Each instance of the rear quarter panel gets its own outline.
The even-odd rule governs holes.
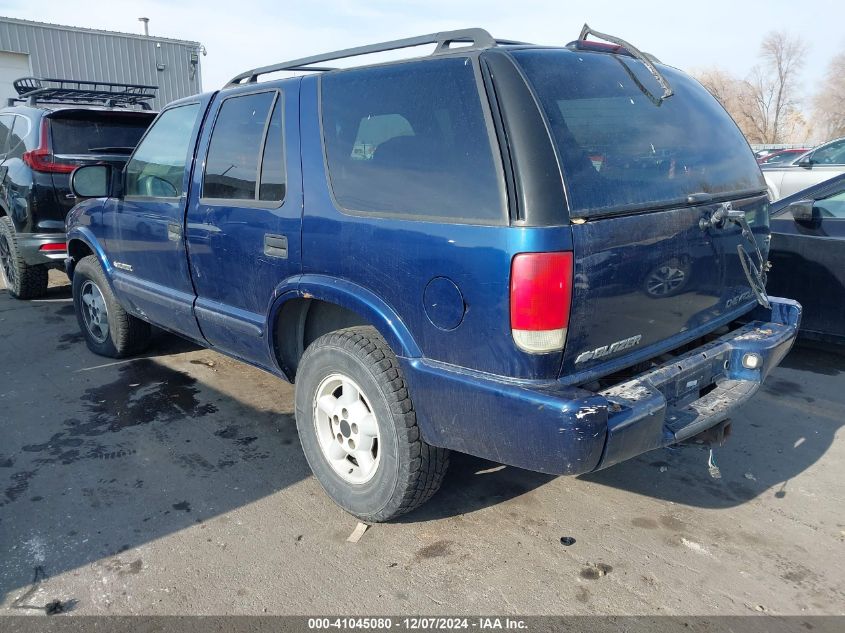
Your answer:
[[[378,296],[398,314],[424,356],[444,362],[496,374],[525,378],[551,378],[557,375],[561,354],[532,355],[520,352],[512,341],[509,318],[509,279],[512,254],[523,251],[566,250],[571,248],[570,227],[534,228],[448,224],[350,214],[339,210],[333,199],[328,185],[323,153],[316,78],[307,76],[302,83],[301,127],[305,206],[303,221],[303,274],[334,276],[361,286]],[[443,300],[452,300],[450,308],[464,313],[456,327],[437,327],[430,317],[441,305],[433,305]],[[460,290],[460,297],[425,292],[429,283],[438,278],[447,278]]]

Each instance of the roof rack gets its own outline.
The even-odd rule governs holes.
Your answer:
[[[245,83],[255,83],[260,75],[282,71],[314,71],[325,72],[337,69],[333,67],[317,66],[312,65],[341,59],[431,44],[437,45],[431,56],[452,52],[451,45],[455,43],[470,43],[459,48],[460,51],[480,50],[500,45],[516,45],[525,43],[511,40],[494,39],[486,30],[479,28],[468,28],[394,40],[321,54],[248,70],[232,78],[225,87],[229,87]]]
[[[19,97],[9,99],[9,104],[27,101],[30,105],[70,103],[75,104],[100,104],[111,107],[139,106],[145,110],[151,110],[149,100],[154,98],[158,86],[107,82],[100,82],[47,78],[23,77],[14,81],[13,85]]]

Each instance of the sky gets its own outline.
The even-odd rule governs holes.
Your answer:
[[[845,0],[707,0],[703,2],[643,0],[555,0],[356,0],[287,1],[283,0],[132,0],[53,0],[37,2],[30,0],[0,0],[0,15],[89,28],[141,33],[143,28],[137,17],[150,17],[150,35],[200,41],[208,52],[201,60],[204,91],[216,89],[242,70],[318,53],[387,40],[445,30],[475,26],[485,28],[496,37],[559,46],[576,39],[584,22],[600,31],[617,35],[666,62],[689,72],[717,66],[744,77],[756,63],[761,40],[768,31],[781,30],[803,37],[810,46],[803,74],[803,90],[809,95],[823,79],[829,59],[845,49]]]

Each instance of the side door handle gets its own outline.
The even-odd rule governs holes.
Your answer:
[[[287,237],[282,235],[265,234],[264,239],[264,254],[271,257],[286,259],[288,256],[288,246]]]

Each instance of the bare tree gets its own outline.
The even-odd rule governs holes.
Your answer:
[[[763,143],[755,122],[745,110],[745,105],[750,99],[748,82],[738,78],[721,68],[714,67],[699,72],[695,74],[696,79],[715,97],[735,121],[742,132],[751,143]]]
[[[761,64],[755,67],[746,81],[745,89],[741,91],[738,106],[741,113],[753,126],[751,142],[778,143],[787,141],[794,132],[793,123],[800,118],[796,116],[800,99],[798,94],[799,82],[799,74],[804,64],[807,50],[806,44],[800,38],[791,36],[784,32],[771,32],[762,41],[760,54]]]
[[[845,136],[845,51],[833,58],[829,64],[826,76],[826,80],[814,100],[814,119],[820,133],[827,139]]]
[[[713,67],[694,73],[695,78],[715,97],[726,110],[730,111],[736,96],[736,89],[737,79],[722,68]]]

